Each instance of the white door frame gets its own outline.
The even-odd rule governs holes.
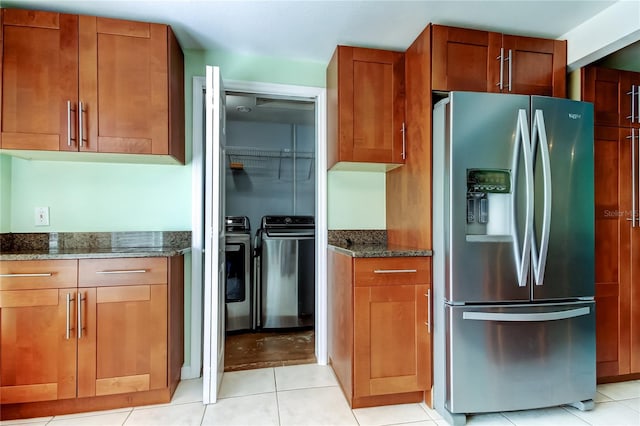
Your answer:
[[[327,187],[326,156],[326,88],[231,80],[224,80],[225,90],[260,94],[314,98],[316,102],[316,209],[315,213],[316,229],[316,251],[315,280],[316,284],[315,329],[315,353],[318,364],[326,365],[328,361],[327,276]],[[193,118],[192,149],[192,264],[191,323],[191,354],[189,371],[192,377],[198,377],[202,363],[202,350],[206,351],[210,348],[202,348],[202,333],[203,321],[210,321],[210,318],[202,318],[202,251],[204,244],[202,237],[204,224],[202,214],[203,209],[204,179],[203,159],[204,127],[203,117],[205,77],[193,76],[193,103],[192,114]],[[206,359],[214,359],[217,357],[205,356]]]

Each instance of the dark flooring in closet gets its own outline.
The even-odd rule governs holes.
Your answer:
[[[315,363],[315,334],[313,329],[307,330],[283,331],[273,332],[267,331],[252,333],[228,334],[225,340],[225,366],[224,371],[234,371],[301,364]]]

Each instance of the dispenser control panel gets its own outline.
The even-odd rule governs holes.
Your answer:
[[[468,235],[508,234],[508,213],[511,188],[511,171],[504,169],[467,169],[467,177],[466,218]]]
[[[486,193],[511,193],[511,188],[510,171],[501,169],[467,169],[467,192]]]

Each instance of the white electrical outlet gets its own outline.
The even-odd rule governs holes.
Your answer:
[[[36,207],[35,210],[35,226],[49,226],[49,207]]]

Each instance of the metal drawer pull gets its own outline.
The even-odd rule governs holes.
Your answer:
[[[11,273],[7,274],[0,274],[0,277],[4,278],[19,277],[50,277],[54,274],[52,273]]]
[[[132,274],[145,273],[148,271],[144,269],[140,269],[138,270],[120,270],[100,271],[96,271],[96,274]]]
[[[415,273],[418,271],[415,269],[398,269],[396,270],[374,270],[374,273],[379,274],[385,274],[404,273]]]

